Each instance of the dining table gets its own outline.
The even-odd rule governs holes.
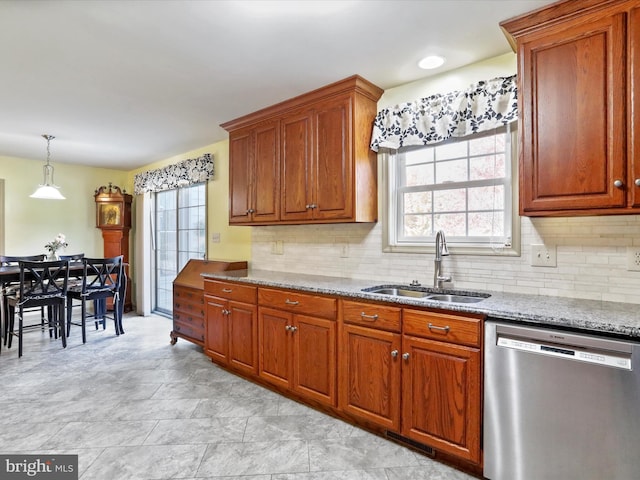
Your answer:
[[[20,282],[20,267],[17,265],[11,265],[7,266],[0,266],[0,285],[10,283],[16,283]],[[7,333],[5,329],[7,324],[4,296],[0,291],[0,344],[4,341],[4,335]],[[69,261],[69,277],[82,278],[84,271],[83,261]],[[122,279],[119,291],[120,298],[125,298],[127,286],[127,275],[122,275],[121,278]],[[122,300],[119,304],[119,316],[121,320],[124,313],[124,303]],[[95,305],[94,308],[98,311],[106,309],[106,305]],[[129,264],[123,264],[124,267]]]

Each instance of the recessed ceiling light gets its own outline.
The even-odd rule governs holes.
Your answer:
[[[444,64],[446,58],[439,56],[435,55],[431,55],[424,58],[418,63],[418,66],[423,69],[434,69],[439,67]]]

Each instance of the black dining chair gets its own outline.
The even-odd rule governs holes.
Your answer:
[[[69,335],[71,324],[81,326],[83,343],[86,343],[86,322],[87,318],[93,318],[97,329],[100,322],[105,330],[107,318],[112,318],[114,322],[116,336],[123,333],[121,313],[121,303],[124,299],[120,298],[123,273],[123,255],[107,258],[83,258],[83,276],[81,285],[70,288],[67,293],[67,336]],[[81,300],[81,316],[80,321],[73,321],[71,313],[74,299]],[[113,316],[109,317],[107,313],[107,299],[113,299]],[[94,302],[94,314],[88,314],[86,304],[89,300]]]
[[[3,329],[0,333],[3,338],[4,345],[7,345],[8,337],[8,305],[7,298],[12,295],[13,295],[19,290],[20,282],[11,281],[0,283],[0,289],[1,303],[0,307],[2,310],[0,314],[4,318]],[[47,255],[43,254],[38,254],[40,255],[22,256],[0,256],[0,266],[5,267],[13,266],[18,267],[20,261],[43,261]],[[45,319],[45,312],[43,307],[41,307],[41,325],[44,329]]]
[[[24,314],[27,309],[35,307],[49,308],[51,313],[48,320],[48,327],[57,340],[59,334],[62,339],[62,347],[66,349],[65,310],[68,276],[68,261],[41,261],[35,262],[19,261],[20,275],[20,283],[19,290],[14,294],[7,297],[8,311],[8,337],[7,348],[11,348],[13,336],[18,336],[18,356],[22,357],[23,345],[23,334],[25,330],[36,328],[42,328],[40,324],[25,325]],[[18,327],[16,332],[15,325],[16,311],[18,315]]]

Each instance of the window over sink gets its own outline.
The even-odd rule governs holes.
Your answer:
[[[516,123],[479,133],[450,139],[439,143],[422,146],[402,147],[396,150],[381,151],[383,197],[383,220],[385,251],[413,252],[422,250],[432,251],[437,230],[445,230],[449,247],[453,247],[453,253],[512,255],[519,255],[519,225],[515,184],[516,173]]]

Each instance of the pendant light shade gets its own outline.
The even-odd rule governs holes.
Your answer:
[[[40,184],[36,191],[30,196],[32,198],[62,200],[66,198],[60,193],[58,186],[54,184],[54,170],[52,165],[50,165],[50,141],[56,137],[46,134],[41,136],[47,140],[47,161],[43,168],[43,175],[44,179],[43,184]]]

